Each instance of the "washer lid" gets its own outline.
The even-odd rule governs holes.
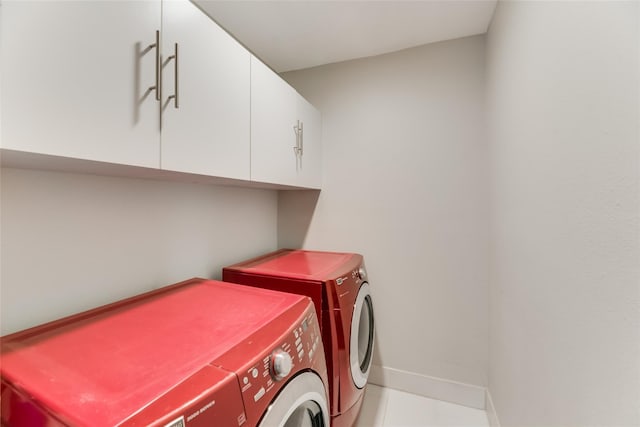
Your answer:
[[[332,279],[331,274],[337,270],[343,268],[350,260],[360,255],[349,253],[323,252],[315,251],[293,250],[282,250],[263,257],[232,266],[227,268],[241,270],[249,273],[266,275],[280,277],[295,278],[309,280],[317,280],[322,281]]]
[[[195,279],[173,287],[75,316],[53,323],[2,338],[1,369],[3,380],[15,385],[27,395],[74,425],[114,426],[149,404],[257,331],[268,325],[306,297],[212,281]]]

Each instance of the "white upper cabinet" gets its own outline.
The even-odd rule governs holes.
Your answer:
[[[319,112],[305,100],[281,78],[259,60],[252,56],[251,67],[251,180],[299,187],[320,188],[320,153],[321,120]]]
[[[322,132],[322,123],[321,114],[316,108],[300,95],[297,95],[297,113],[301,128],[300,143],[300,150],[297,171],[297,181],[299,186],[309,188],[320,189],[322,181],[322,150],[321,146]]]
[[[0,110],[1,148],[36,153],[140,166],[159,168],[159,112],[154,90],[149,90],[155,83],[155,65],[156,47],[148,47],[155,43],[155,32],[160,29],[161,6],[157,1],[2,1],[0,8],[0,25],[1,103]]]
[[[162,51],[163,55],[162,93],[163,101],[161,144],[161,169],[206,175],[249,180],[250,173],[250,53],[188,0],[167,0],[163,4]],[[175,50],[177,45],[177,60]]]
[[[251,64],[251,180],[256,181],[288,185],[296,185],[296,135],[294,127],[296,125],[297,97],[296,91],[274,72],[252,55]]]
[[[198,179],[220,182],[219,178],[303,188],[320,188],[320,114],[280,77],[256,58],[189,0],[64,1],[0,0],[0,144],[3,165],[135,176],[175,177],[177,172],[198,175]]]

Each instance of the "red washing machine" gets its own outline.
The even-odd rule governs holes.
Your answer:
[[[3,426],[75,426],[108,427],[119,426],[207,427],[329,425],[326,366],[318,322],[312,302],[304,297],[200,279],[187,281],[1,338],[1,417]]]
[[[223,268],[223,281],[305,295],[312,298],[320,321],[329,375],[331,425],[335,427],[353,425],[360,409],[371,365],[374,341],[374,314],[367,276],[362,256],[357,254],[293,250],[282,250],[231,266]]]

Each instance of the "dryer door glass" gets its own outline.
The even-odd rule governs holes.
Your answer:
[[[372,301],[368,283],[364,282],[360,288],[354,307],[351,325],[350,354],[351,375],[355,385],[359,388],[363,388],[367,381],[371,365],[374,341],[374,315]]]
[[[285,422],[283,427],[325,427],[323,416],[320,406],[315,401],[308,401],[301,405],[296,409],[293,412]]]
[[[372,354],[373,332],[373,310],[370,296],[366,296],[364,302],[360,317],[358,335],[358,358],[360,365],[360,369],[362,372],[366,372],[370,364]]]
[[[259,427],[281,426],[286,427],[329,427],[329,416],[325,386],[317,374],[307,371],[298,375],[282,388],[259,423]]]

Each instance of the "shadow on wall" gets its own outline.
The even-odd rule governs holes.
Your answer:
[[[278,194],[278,248],[290,248],[294,249],[303,248],[312,219],[320,194],[320,190],[289,191],[285,190],[281,190]]]
[[[377,325],[378,320],[376,311],[375,306],[376,300],[372,300],[373,304],[374,322],[376,322],[374,328],[374,343],[373,354],[371,362],[371,369],[373,370],[375,366],[382,367],[383,365],[381,353],[380,348],[380,340],[378,336],[378,332]],[[371,383],[371,372],[370,370],[369,383]],[[385,384],[383,384],[376,384],[381,386]]]

